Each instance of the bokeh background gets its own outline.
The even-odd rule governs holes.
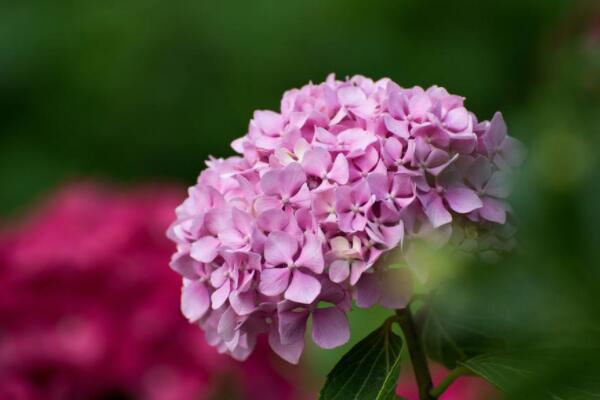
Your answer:
[[[493,315],[501,314],[495,304],[519,311],[509,321],[493,319],[492,329],[509,328],[519,342],[559,337],[571,347],[598,348],[600,333],[596,325],[600,315],[600,189],[598,149],[600,145],[600,5],[592,0],[506,0],[493,2],[380,0],[366,1],[174,1],[138,0],[116,1],[7,1],[0,3],[0,221],[5,228],[32,211],[45,195],[66,182],[94,179],[124,188],[144,182],[192,185],[207,156],[228,156],[230,140],[244,134],[254,109],[277,109],[283,90],[322,80],[332,71],[340,77],[360,73],[376,79],[387,76],[404,86],[437,84],[467,98],[467,107],[485,120],[501,109],[509,127],[509,133],[526,143],[530,154],[519,178],[513,201],[519,225],[519,248],[514,256],[493,266],[461,266],[446,279],[446,285],[459,291],[469,304],[488,304]],[[594,352],[585,351],[566,368],[558,365],[547,374],[548,381],[563,380],[584,385],[598,376]],[[330,351],[311,351],[305,361],[318,382],[348,347]],[[353,344],[381,321],[386,311],[352,313]],[[576,333],[560,334],[566,329],[580,328]]]

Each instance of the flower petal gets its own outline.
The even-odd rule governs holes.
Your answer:
[[[329,276],[332,282],[339,283],[345,281],[349,277],[350,271],[350,266],[348,260],[336,260],[331,263],[329,270]]]
[[[276,327],[272,327],[269,333],[269,344],[273,351],[286,361],[292,364],[298,364],[299,360],[304,348],[304,340],[300,340],[294,343],[283,345],[279,336],[279,334]]]
[[[265,244],[265,248],[264,255],[266,262],[274,266],[283,264],[287,265],[291,265],[295,254],[298,249],[298,241],[292,236],[284,232],[277,231],[270,233]]]
[[[484,206],[477,194],[473,190],[463,187],[453,187],[455,188],[450,188],[445,192],[444,196],[449,205],[455,212],[462,213],[467,213]]]
[[[322,246],[322,241],[316,235],[308,234],[307,233],[305,242],[300,255],[295,263],[298,266],[307,268],[318,274],[322,273],[324,266]]]
[[[292,279],[289,286],[285,292],[284,297],[289,300],[304,304],[309,304],[313,302],[321,291],[321,283],[314,277],[295,269],[292,274]]]
[[[327,349],[331,349],[345,344],[350,339],[350,333],[347,315],[337,307],[319,308],[313,312],[313,320],[312,337],[315,343],[322,348]]]
[[[196,322],[202,318],[208,310],[210,306],[210,301],[207,287],[203,282],[197,281],[187,281],[182,288],[181,301],[181,310],[184,316],[192,323]]]
[[[219,240],[211,236],[206,236],[199,239],[191,245],[190,253],[191,257],[198,261],[206,263],[212,262],[216,258],[220,244]]]
[[[288,288],[290,277],[290,272],[289,268],[270,268],[262,270],[260,277],[259,291],[265,295],[270,296],[274,296],[278,295],[282,293]]]
[[[278,314],[278,328],[281,343],[285,345],[296,342],[300,340],[304,340],[305,331],[309,313],[306,309],[299,311],[280,311]]]

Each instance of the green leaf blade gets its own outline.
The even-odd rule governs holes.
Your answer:
[[[341,359],[327,376],[327,380],[321,391],[320,400],[384,400],[399,399],[395,395],[395,390],[399,373],[400,361],[403,345],[402,338],[391,330],[391,323],[388,321],[379,328],[358,343],[347,353]]]

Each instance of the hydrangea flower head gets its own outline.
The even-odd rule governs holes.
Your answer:
[[[272,349],[288,362],[297,363],[302,352],[307,321],[312,318],[312,340],[324,349],[342,345],[350,338],[347,316],[354,299],[360,308],[378,304],[392,308],[404,307],[410,295],[410,275],[406,270],[388,269],[381,257],[392,250],[402,255],[409,253],[413,239],[434,236],[460,246],[469,241],[463,232],[474,229],[493,238],[496,230],[507,222],[510,170],[521,163],[524,156],[523,146],[508,134],[500,112],[489,121],[481,121],[464,107],[464,99],[436,86],[403,88],[387,78],[375,81],[358,75],[340,82],[331,74],[325,82],[290,90],[283,95],[280,112],[255,111],[246,135],[231,143],[238,155],[224,159],[210,159],[184,202],[177,209],[177,218],[167,234],[178,246],[170,266],[183,276],[182,309],[188,320],[201,326],[211,344],[238,359],[245,359],[252,352],[259,334],[266,333]],[[503,241],[489,239],[485,251],[495,251]]]

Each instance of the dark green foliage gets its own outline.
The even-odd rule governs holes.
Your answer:
[[[402,338],[391,330],[391,320],[389,320],[357,344],[347,353],[341,359],[327,376],[327,380],[320,394],[320,400],[389,400],[398,398],[394,393],[398,377],[403,343]]]

